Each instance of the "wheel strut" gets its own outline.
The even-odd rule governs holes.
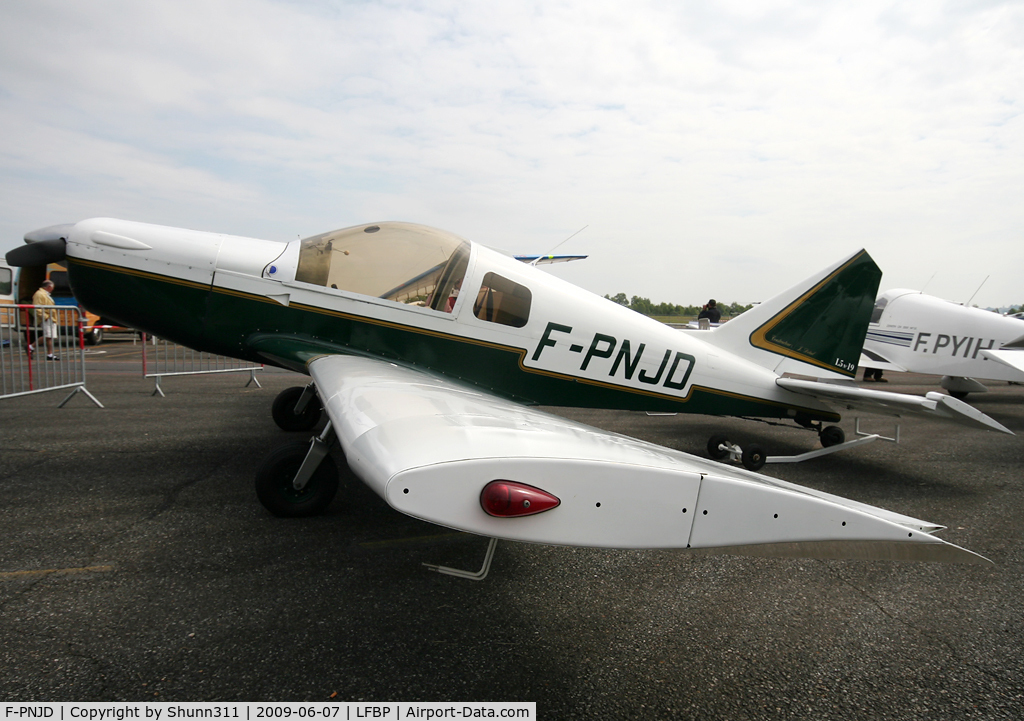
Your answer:
[[[328,421],[325,427],[319,436],[315,436],[311,439],[310,448],[292,482],[294,488],[299,491],[303,490],[322,461],[324,457],[328,455],[330,447],[336,438],[331,421]]]
[[[340,474],[337,464],[328,452],[334,434],[326,427],[321,435],[308,441],[293,441],[277,448],[266,457],[257,470],[255,480],[256,495],[264,507],[275,516],[287,518],[309,517],[322,513],[332,501],[339,487]]]

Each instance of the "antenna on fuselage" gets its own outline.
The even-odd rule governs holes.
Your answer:
[[[587,224],[566,238],[548,252],[539,256],[529,263],[529,265],[534,266],[540,261],[552,255],[556,249],[576,235],[577,235],[587,228],[590,224]]]
[[[971,301],[976,295],[980,290],[982,286],[986,283],[990,276],[986,276],[982,283],[974,293],[968,300],[964,305],[965,307],[969,307]]]
[[[921,289],[919,292],[923,294],[925,292],[924,291],[934,278],[937,274],[937,271],[933,273],[933,274],[929,280]]]

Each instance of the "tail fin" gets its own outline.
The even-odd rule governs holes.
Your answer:
[[[849,378],[855,375],[882,272],[865,250],[860,251],[809,278],[767,301],[756,306],[712,331],[701,335],[712,345],[729,351],[780,374],[786,372],[814,375],[838,374]]]

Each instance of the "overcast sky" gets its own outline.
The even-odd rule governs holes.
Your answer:
[[[5,0],[0,6],[0,251],[17,246],[26,230],[101,215],[282,240],[375,220],[406,220],[440,227],[485,244],[517,252],[545,252],[587,225],[558,251],[590,254],[590,259],[550,270],[598,294],[624,292],[681,304],[762,300],[863,246],[884,270],[881,289],[908,287],[963,302],[990,276],[972,302],[986,307],[1024,303],[1024,2],[700,2],[633,0],[626,2],[318,2],[255,0],[102,1]]]

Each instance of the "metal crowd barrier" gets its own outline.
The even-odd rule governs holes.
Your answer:
[[[85,319],[78,308],[73,306],[42,306],[5,304],[0,321],[0,399],[66,389],[72,390],[57,407],[62,407],[75,395],[82,392],[100,408],[104,406],[86,389],[84,339],[83,333]],[[52,341],[52,354],[43,333],[43,318],[52,319],[56,325],[57,335]]]
[[[262,387],[256,377],[256,372],[263,369],[263,365],[191,349],[154,336],[142,334],[142,366],[144,378],[155,378],[155,389],[152,395],[166,396],[161,387],[161,378],[175,376],[243,372],[248,372],[251,376],[245,387],[254,383],[258,387]]]

